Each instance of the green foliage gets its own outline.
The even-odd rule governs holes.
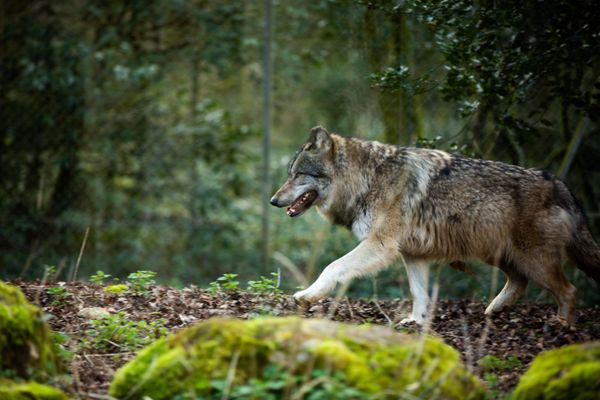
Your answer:
[[[498,389],[499,381],[499,377],[495,373],[485,372],[483,375],[483,381],[488,385],[489,390],[486,394],[486,399],[493,400],[511,400],[511,394],[503,392]]]
[[[384,91],[389,91],[393,92],[401,90],[414,94],[422,93],[433,89],[438,84],[427,74],[417,77],[413,77],[408,67],[404,65],[401,65],[396,68],[387,67],[381,72],[371,74],[370,79],[374,87]]]
[[[236,280],[238,274],[230,273],[225,273],[215,281],[211,282],[209,285],[208,291],[213,294],[221,292],[234,292],[239,290],[239,281]]]
[[[128,278],[128,282],[130,286],[136,294],[141,295],[150,295],[150,287],[156,283],[154,279],[156,272],[152,271],[146,271],[142,270],[129,274]]]
[[[96,272],[96,274],[90,276],[90,281],[94,283],[99,285],[103,285],[105,280],[111,277],[112,276],[100,270]]]
[[[129,286],[125,284],[113,284],[115,285],[110,285],[103,288],[103,291],[108,294],[117,295],[121,295],[125,293],[129,290]]]
[[[480,359],[478,363],[483,373],[483,378],[490,390],[487,395],[487,398],[492,399],[504,400],[505,399],[510,399],[510,395],[498,390],[499,380],[498,374],[500,374],[507,370],[521,367],[522,363],[518,357],[514,356],[508,356],[502,359],[492,355],[486,355]]]
[[[47,294],[53,298],[52,305],[57,306],[64,305],[72,295],[65,287],[61,286],[51,287],[46,290]]]
[[[66,344],[70,340],[70,336],[63,332],[52,331],[52,340],[56,347],[58,356],[61,358],[64,365],[68,365],[72,361],[74,354],[74,352],[70,350]]]
[[[158,0],[117,4],[85,0],[75,6],[48,4],[38,8],[21,4],[4,11],[11,37],[1,41],[2,64],[0,103],[0,161],[4,167],[0,173],[0,225],[8,241],[0,253],[0,261],[9,275],[16,276],[31,254],[34,265],[26,267],[31,275],[40,259],[61,261],[81,244],[82,233],[89,227],[95,252],[86,255],[81,272],[92,271],[100,265],[115,265],[107,273],[133,271],[142,264],[151,269],[182,270],[202,260],[232,268],[240,257],[213,251],[239,240],[239,221],[246,219],[243,204],[235,211],[226,203],[247,194],[247,163],[253,152],[248,143],[257,131],[234,119],[211,85],[228,75],[240,73],[247,14],[245,1],[186,3]],[[191,273],[196,281],[200,272]]]
[[[176,396],[174,400],[183,400],[218,399],[227,398],[245,400],[275,400],[289,397],[293,393],[305,400],[343,400],[374,399],[383,397],[359,390],[349,385],[343,373],[332,373],[326,370],[312,370],[309,374],[295,375],[276,365],[270,365],[265,368],[260,377],[251,379],[246,383],[232,384],[226,380],[214,380],[209,382],[206,388],[199,386],[198,390],[207,392],[207,394],[200,397],[186,394]]]
[[[56,280],[57,270],[56,266],[50,266],[46,265],[45,267],[44,265],[44,276],[43,278],[45,281],[52,282]]]
[[[422,22],[436,31],[436,41],[446,60],[445,67],[448,71],[442,91],[446,99],[473,104],[464,109],[465,115],[471,114],[481,105],[492,108],[497,116],[497,122],[513,129],[519,127],[533,127],[531,123],[512,114],[517,106],[526,106],[528,112],[537,115],[536,123],[542,123],[543,115],[553,101],[558,100],[569,104],[593,118],[591,112],[598,107],[598,98],[590,95],[594,82],[587,78],[599,56],[594,49],[600,42],[592,27],[598,21],[594,2],[584,1],[554,1],[542,6],[536,3],[509,1],[498,3],[475,3],[468,1],[443,2],[415,0],[411,2],[408,11],[414,12]],[[542,87],[546,87],[545,95],[549,94],[553,97],[536,104],[530,104]]]
[[[534,2],[506,1],[498,3],[489,2],[412,0],[382,7],[386,13],[393,15],[400,13],[411,16],[435,34],[434,43],[443,56],[442,65],[445,75],[435,75],[444,100],[458,105],[461,116],[473,118],[471,126],[472,132],[466,131],[461,140],[472,142],[479,156],[489,157],[490,150],[501,151],[494,146],[512,148],[512,152],[504,151],[496,156],[520,164],[531,163],[562,170],[568,169],[565,151],[579,131],[585,119],[597,123],[600,97],[597,64],[600,59],[596,49],[600,44],[600,39],[592,27],[598,24],[598,16],[594,2],[584,0],[574,1],[558,0],[543,4]],[[406,65],[387,68],[373,76],[374,85],[384,90],[419,90],[425,81],[433,87],[431,72],[414,73]],[[541,138],[548,144],[544,150],[540,149]],[[439,66],[430,66],[430,70],[437,70]]]
[[[479,360],[479,364],[483,371],[502,371],[510,369],[519,368],[522,364],[521,360],[515,356],[508,356],[503,359],[501,359],[493,355],[487,355]]]
[[[284,293],[279,287],[279,272],[271,272],[271,279],[264,276],[261,276],[259,280],[248,280],[247,287],[248,292],[258,294],[274,294],[276,295]],[[231,273],[225,273],[209,284],[208,290],[211,294],[236,292],[236,291],[240,290],[240,283],[237,279],[239,274]]]
[[[249,318],[258,318],[272,316],[279,316],[281,315],[281,311],[267,304],[262,304],[258,303],[249,314]]]
[[[280,277],[279,272],[271,272],[270,274],[272,278],[261,276],[259,280],[255,281],[248,281],[247,290],[252,293],[263,294],[279,294],[283,293],[279,287],[279,283]]]
[[[166,336],[168,332],[162,319],[157,319],[150,322],[142,321],[132,321],[128,320],[124,312],[119,312],[104,318],[90,321],[91,328],[85,331],[86,336],[82,338],[81,344],[87,350],[101,352],[116,352],[135,351],[161,337]]]

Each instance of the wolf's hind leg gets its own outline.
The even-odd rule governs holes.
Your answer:
[[[429,300],[428,290],[429,268],[429,264],[422,260],[404,259],[408,277],[410,290],[413,298],[413,302],[411,314],[400,322],[402,324],[413,322],[420,324],[423,324],[427,316],[427,311]]]
[[[527,278],[515,272],[507,273],[507,281],[504,287],[498,295],[493,300],[485,310],[485,315],[490,315],[501,310],[504,307],[514,304],[525,292],[528,283]]]
[[[574,315],[576,299],[576,289],[567,279],[561,266],[559,261],[550,263],[542,264],[531,277],[538,284],[551,293],[558,303],[558,318],[562,324],[571,325],[574,321]]]

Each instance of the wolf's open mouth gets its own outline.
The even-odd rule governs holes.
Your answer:
[[[318,196],[318,192],[312,190],[305,193],[296,199],[287,209],[287,215],[291,217],[295,217],[300,215],[306,211],[312,204]]]

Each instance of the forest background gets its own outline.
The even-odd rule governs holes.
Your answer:
[[[345,229],[330,226],[313,211],[291,221],[282,210],[264,207],[261,185],[274,191],[285,178],[287,163],[312,126],[320,124],[340,134],[398,144],[439,148],[456,153],[545,169],[565,180],[587,213],[594,236],[600,238],[600,106],[600,14],[594,1],[432,1],[287,0],[273,1],[269,19],[265,14],[265,2],[232,0],[32,1],[0,2],[0,278],[41,278],[52,265],[61,279],[85,279],[98,270],[122,278],[137,270],[157,271],[159,281],[177,286],[193,284],[206,286],[224,273],[236,273],[243,282],[279,270],[282,287],[290,290],[314,278],[321,268],[351,249],[357,243]],[[441,265],[435,270],[441,298],[489,298],[503,284],[495,269],[470,263],[465,273]],[[349,289],[353,296],[408,296],[405,274],[396,267],[374,279],[357,282]],[[269,174],[263,172],[263,90],[266,85],[272,92]],[[581,303],[596,303],[600,297],[592,282],[571,267],[567,272],[579,289]],[[264,30],[270,31],[271,74],[264,74]],[[528,298],[539,301],[543,295],[532,286]]]

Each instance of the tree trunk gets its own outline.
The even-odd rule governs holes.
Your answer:
[[[378,33],[377,27],[381,21],[378,20],[376,12],[372,10],[367,10],[364,15],[365,50],[370,70],[374,72],[380,71],[388,64],[390,49],[395,41],[395,34],[391,35],[391,39],[383,40]],[[382,118],[384,125],[384,141],[387,143],[398,143],[400,137],[401,127],[401,94],[397,92],[382,91],[377,93],[377,99]]]
[[[424,139],[425,137],[421,95],[417,93],[410,92],[404,89],[400,89],[402,93],[402,114],[403,125],[399,132],[407,132],[403,137],[399,137],[399,142],[407,141],[411,143],[418,139]],[[396,51],[400,64],[407,66],[411,72],[417,71],[416,66],[414,52],[414,24],[402,14],[397,14],[397,24],[396,24],[398,31]]]
[[[268,269],[270,262],[269,229],[269,214],[270,210],[269,199],[271,194],[270,169],[270,149],[271,145],[270,141],[271,121],[270,109],[271,107],[271,31],[272,27],[271,4],[271,0],[264,0],[264,20],[263,43],[263,138],[262,142],[263,154],[262,177],[262,199],[263,207],[261,236],[262,248],[262,260],[264,268]]]
[[[415,70],[415,64],[414,49],[412,45],[413,39],[413,26],[403,14],[399,13],[386,17],[386,22],[391,32],[384,41],[385,35],[381,35],[378,29],[382,21],[378,20],[375,11],[367,10],[364,16],[364,29],[366,40],[366,54],[371,71],[376,72],[380,71],[387,66],[397,67],[405,64],[411,72]],[[399,143],[408,144],[425,137],[421,96],[402,88],[398,88],[394,91],[383,91],[378,93],[378,102],[385,129],[384,136],[384,141],[388,143]]]

